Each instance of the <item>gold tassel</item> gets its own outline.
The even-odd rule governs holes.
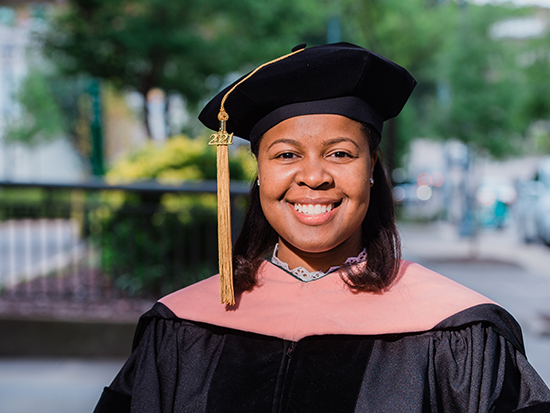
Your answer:
[[[226,304],[235,305],[233,285],[232,250],[230,210],[230,194],[228,153],[228,149],[227,145],[218,145],[217,150],[218,192],[218,228],[219,246],[218,246],[220,278],[220,286],[221,302]]]
[[[218,246],[221,302],[224,304],[235,305],[233,282],[232,253],[231,226],[230,197],[230,187],[228,153],[228,145],[232,144],[233,133],[227,134],[225,124],[228,117],[225,111],[220,111],[218,118],[220,121],[220,131],[211,135],[210,145],[217,145],[217,187],[218,209]]]

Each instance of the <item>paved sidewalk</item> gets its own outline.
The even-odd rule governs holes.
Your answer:
[[[122,365],[123,361],[74,360],[8,359],[0,359],[0,412],[5,413],[91,413],[99,398],[103,387],[110,383]]]
[[[520,267],[531,273],[543,276],[550,277],[550,248],[542,244],[526,244],[521,242],[513,226],[499,231],[488,229],[479,231],[478,236],[473,239],[459,237],[457,227],[445,222],[430,224],[403,224],[399,225],[402,238],[404,258],[416,261],[426,261],[457,262],[474,260],[513,265]]]

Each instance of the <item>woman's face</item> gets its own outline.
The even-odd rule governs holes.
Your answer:
[[[361,224],[367,212],[370,196],[370,181],[377,155],[370,153],[368,140],[362,131],[360,123],[339,115],[306,115],[288,119],[278,124],[264,134],[258,149],[258,166],[260,186],[260,198],[262,209],[268,221],[279,236],[279,257],[292,267],[301,265],[310,270],[320,270],[314,266],[336,265],[347,257],[358,254],[362,248]],[[315,257],[325,258],[315,262]]]

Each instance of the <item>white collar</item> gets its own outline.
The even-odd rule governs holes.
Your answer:
[[[339,269],[341,266],[334,266],[330,268],[327,272],[319,271],[311,272],[300,266],[293,269],[290,269],[288,264],[282,261],[277,257],[279,246],[278,242],[275,246],[271,260],[272,263],[278,266],[292,275],[301,281],[306,282],[314,281],[323,277]],[[354,264],[366,261],[367,257],[367,252],[365,247],[357,257],[350,257],[346,259],[345,264]]]

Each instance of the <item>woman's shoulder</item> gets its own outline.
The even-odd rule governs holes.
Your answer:
[[[512,315],[500,306],[493,304],[481,304],[466,309],[451,316],[443,320],[434,327],[431,331],[437,331],[454,332],[462,330],[466,330],[473,326],[478,326],[489,327],[509,342],[519,351],[525,355],[525,351],[522,334],[521,327]]]
[[[502,307],[493,301],[470,289],[444,276],[415,263],[408,261],[404,261],[404,274],[406,274],[406,284],[413,285],[417,288],[426,288],[426,292],[437,296],[438,300],[430,300],[426,295],[426,300],[433,305],[442,305],[451,296],[455,303],[461,303],[464,308],[453,312],[436,324],[432,330],[436,331],[464,329],[476,324],[490,325],[496,332],[504,337],[524,354],[524,349],[521,328],[512,315]]]

